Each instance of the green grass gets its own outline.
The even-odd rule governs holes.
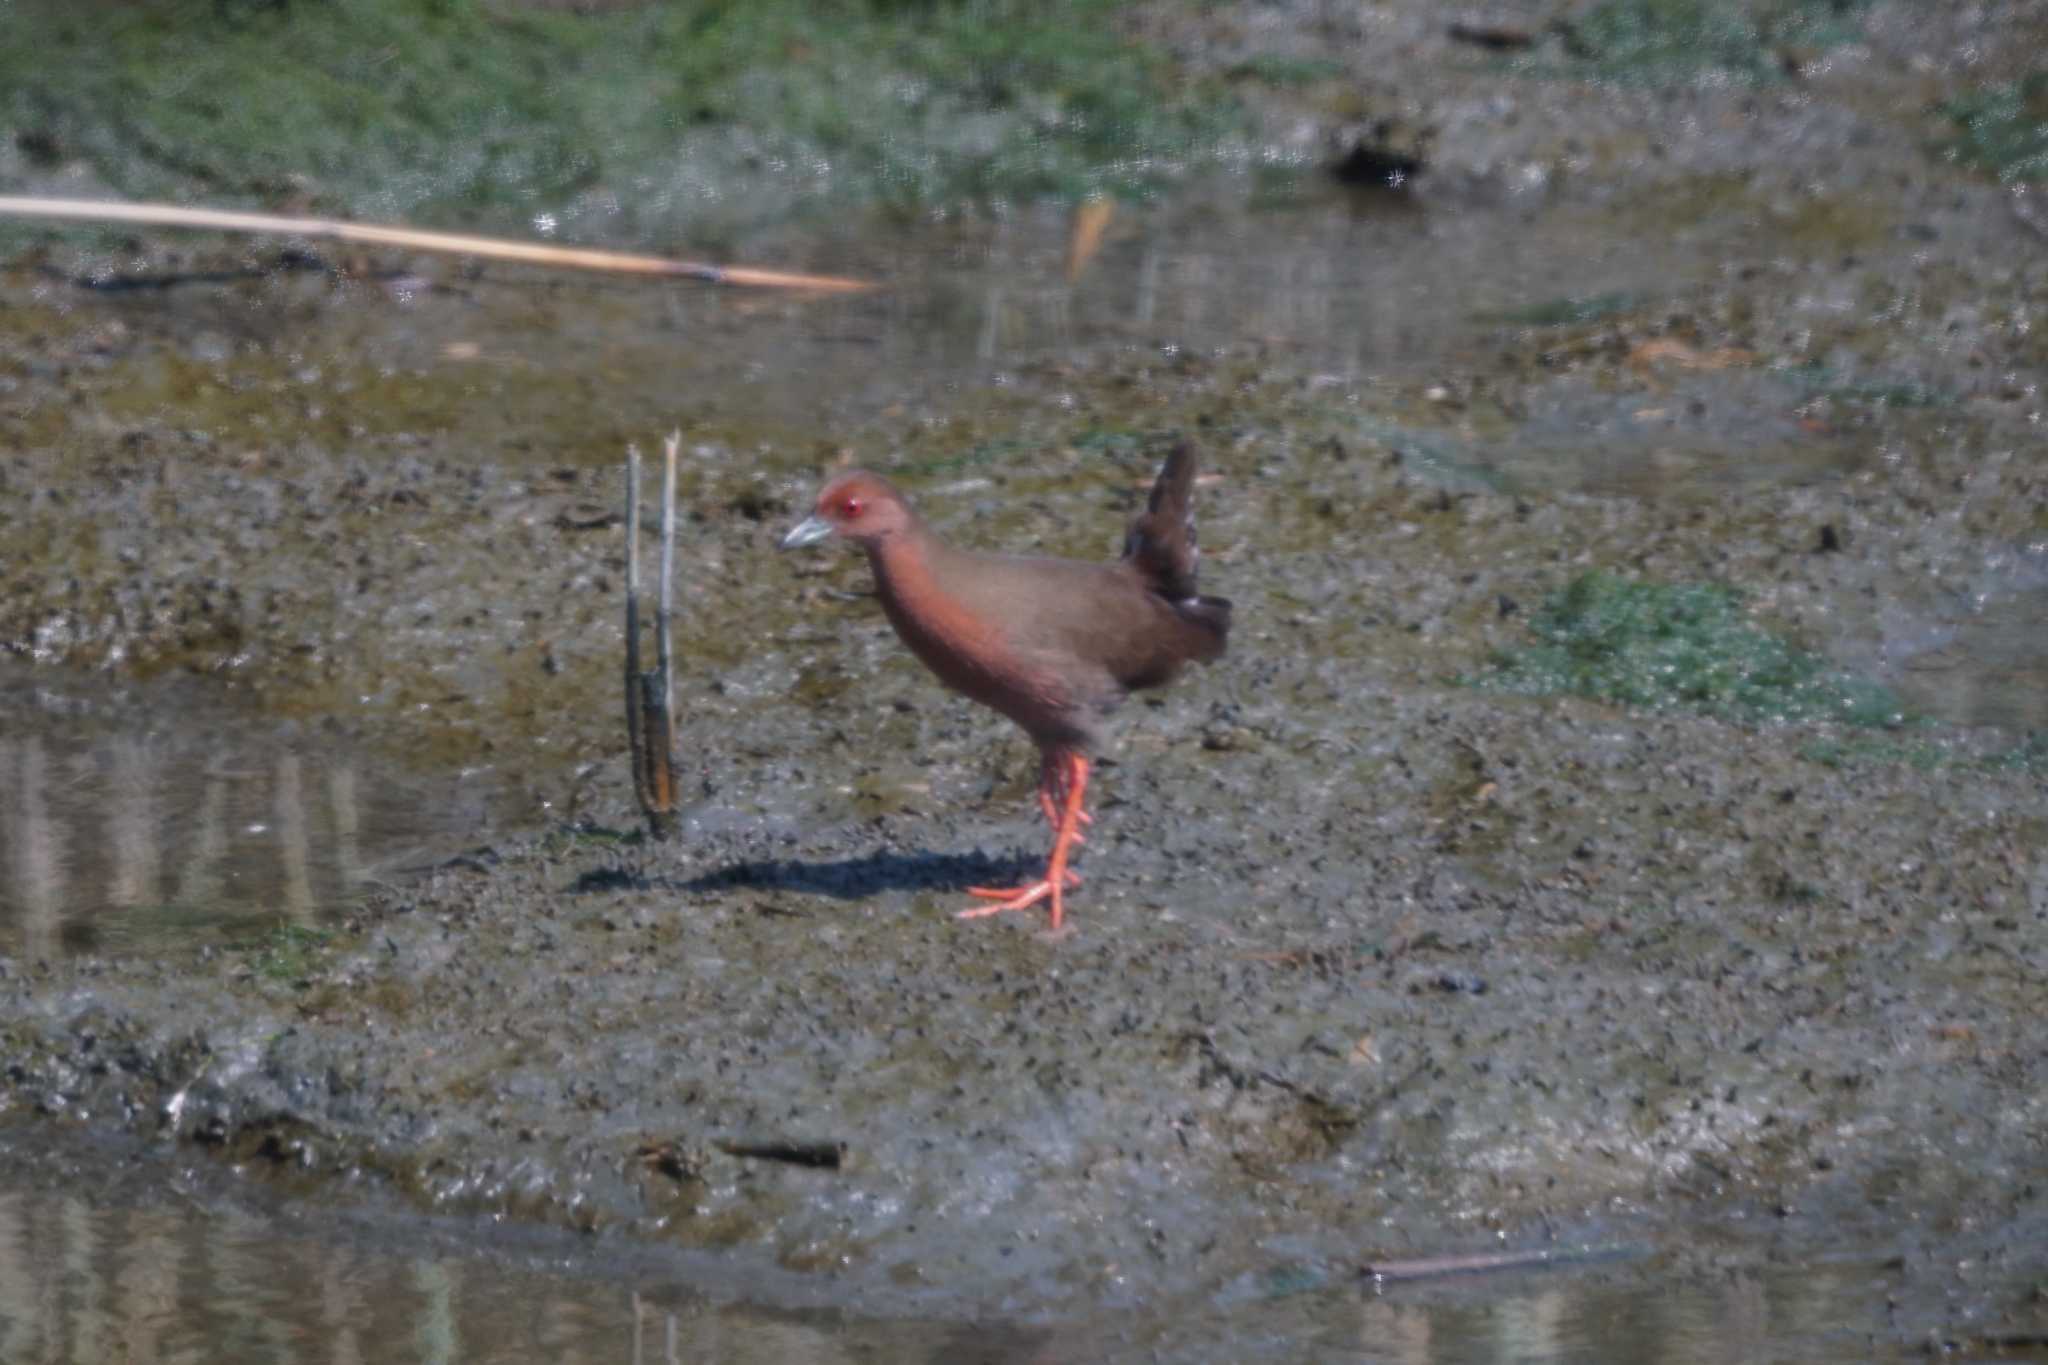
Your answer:
[[[898,464],[889,471],[893,475],[911,479],[949,474],[998,462],[1010,463],[1034,450],[1033,443],[1020,439],[998,439],[979,442],[965,450],[954,454]]]
[[[1788,54],[1819,50],[1856,40],[1860,35],[1859,16],[1870,0],[1603,0],[1568,22],[1565,45],[1574,69],[1608,79],[1647,83],[1669,82],[1713,71],[1758,84],[1785,77]]]
[[[1144,453],[1149,440],[1157,439],[1139,431],[1123,428],[1093,427],[1072,438],[1070,444],[1076,450],[1084,453],[1118,459],[1133,459]]]
[[[2048,71],[2036,71],[2014,83],[1982,89],[1940,105],[1940,111],[1956,124],[1959,132],[1947,149],[1958,162],[1988,171],[2005,184],[2048,180]]]
[[[869,0],[699,0],[587,15],[476,0],[308,0],[271,4],[199,0],[90,4],[0,3],[9,38],[0,48],[0,118],[34,162],[88,161],[116,190],[132,197],[304,203],[324,211],[428,223],[511,222],[616,195],[624,218],[605,218],[608,235],[711,218],[738,225],[854,201],[922,212],[1049,196],[1145,192],[1216,151],[1248,122],[1220,82],[1198,89],[1166,57],[1123,36],[1115,0],[975,0],[906,4]]]
[[[1477,314],[1475,319],[1481,322],[1546,327],[1587,324],[1629,314],[1639,310],[1647,301],[1644,295],[1631,291],[1613,291],[1595,295],[1557,298],[1497,312]]]
[[[250,969],[257,975],[269,980],[294,984],[303,981],[310,976],[326,948],[336,937],[332,930],[294,923],[280,923],[246,944]]]
[[[1491,671],[1464,680],[1483,689],[1528,695],[1575,694],[1618,705],[1651,710],[1686,709],[1746,724],[1828,721],[1869,727],[1896,726],[1907,719],[1903,704],[1888,689],[1835,668],[1825,660],[1753,625],[1736,590],[1718,585],[1646,583],[1597,572],[1586,574],[1547,599],[1529,621],[1533,643],[1495,658]]]
[[[1913,381],[1886,382],[1849,380],[1817,360],[1781,372],[1790,380],[1814,395],[1843,401],[1895,408],[1926,408],[1954,406],[1959,400],[1955,393]]]
[[[2048,773],[2048,730],[2029,735],[2021,744],[1986,760],[1988,766],[1999,770],[2035,773]]]
[[[1959,763],[1996,772],[2048,773],[2048,731],[2031,735],[2011,748],[1996,753],[1958,758],[1951,751],[1931,742],[1900,743],[1885,739],[1823,740],[1803,745],[1799,751],[1801,757],[1828,767],[1851,768],[1860,766],[1904,764],[1926,771]]]
[[[1902,764],[1923,771],[1930,771],[1948,762],[1948,755],[1938,746],[1930,742],[1902,743],[1886,739],[1864,738],[1855,740],[1833,739],[1817,741],[1801,746],[1798,753],[1803,759],[1833,768],[1851,768],[1864,765],[1889,766]]]

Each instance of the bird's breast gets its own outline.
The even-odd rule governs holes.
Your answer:
[[[1074,679],[1066,677],[1044,656],[1016,638],[1016,620],[997,602],[977,601],[951,588],[922,554],[876,555],[877,591],[890,622],[911,652],[947,686],[1010,717],[1034,736],[1071,733],[1076,727],[1071,713],[1085,705]]]

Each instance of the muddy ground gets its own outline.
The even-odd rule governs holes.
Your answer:
[[[1477,67],[1431,23],[1391,18],[1414,77],[1374,64],[1376,88],[1435,133],[1435,168],[1391,221],[1412,266],[1440,239],[1540,234],[1655,252],[1656,290],[1547,314],[1418,320],[1361,371],[1283,336],[1192,348],[1106,332],[988,377],[911,373],[819,408],[703,399],[673,334],[490,372],[443,363],[457,334],[498,344],[532,303],[451,287],[408,298],[395,360],[371,361],[389,285],[304,273],[130,295],[75,286],[61,249],[5,272],[0,645],[45,668],[197,673],[254,708],[530,792],[529,817],[479,848],[381,886],[326,926],[114,956],[21,941],[0,964],[6,1122],[141,1135],[174,1160],[202,1151],[314,1201],[369,1200],[716,1252],[766,1301],[1036,1321],[1344,1280],[1371,1258],[1524,1246],[1628,1245],[1701,1277],[1773,1263],[1869,1262],[1865,1329],[1884,1342],[2048,1327],[2048,781],[2027,731],[2043,723],[2039,653],[1955,661],[1956,604],[1996,605],[2048,582],[2048,471],[2040,433],[2048,254],[2026,198],[1928,152],[1928,91],[1984,60],[1965,18],[1937,31],[1879,7],[1859,43],[1782,86],[1698,82],[1652,94]],[[1106,556],[1170,432],[1199,441],[1204,587],[1237,603],[1230,657],[1126,708],[1102,764],[1071,934],[1052,941],[1030,915],[956,922],[966,886],[1023,872],[1042,853],[1029,746],[1002,722],[940,691],[895,644],[850,553],[776,554],[822,468],[843,457],[897,470],[941,532],[973,544]],[[1901,725],[1765,724],[1471,688],[1549,594],[1592,569],[1743,588],[1758,623],[1899,691]],[[650,446],[679,407],[684,429],[680,722],[692,806],[676,842],[641,841],[615,712],[623,549],[613,460],[627,430]],[[775,300],[699,317],[738,349],[763,316],[802,330],[804,302]],[[188,270],[192,247],[140,243],[137,269]],[[630,306],[601,295],[576,317],[594,334]]]

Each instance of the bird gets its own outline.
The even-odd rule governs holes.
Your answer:
[[[1086,823],[1085,794],[1103,723],[1130,691],[1166,685],[1190,662],[1210,662],[1224,655],[1231,619],[1230,601],[1196,592],[1197,542],[1192,505],[1197,459],[1192,443],[1182,439],[1168,453],[1144,505],[1129,522],[1120,559],[1109,563],[979,552],[949,545],[928,527],[898,490],[878,474],[858,469],[839,474],[822,487],[811,515],[788,532],[780,544],[787,551],[840,536],[865,551],[884,613],[903,643],[944,685],[1006,716],[1024,730],[1041,752],[1038,806],[1054,832],[1044,876],[1014,887],[969,887],[970,894],[989,903],[958,912],[968,919],[1049,903],[1050,930],[1062,928],[1065,893],[1080,884],[1069,865]]]

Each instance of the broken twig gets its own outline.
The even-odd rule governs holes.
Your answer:
[[[712,1144],[722,1153],[741,1158],[767,1160],[821,1169],[839,1169],[847,1151],[847,1144],[836,1141],[810,1142],[786,1141],[746,1142],[720,1140]]]
[[[875,283],[853,278],[683,261],[669,258],[348,221],[194,208],[164,204],[15,196],[0,196],[0,215],[95,222],[110,222],[329,239],[567,268],[689,279],[706,283],[842,293],[875,289]]]
[[[1579,1264],[1634,1255],[1634,1249],[1617,1245],[1595,1245],[1569,1248],[1543,1248],[1514,1252],[1456,1255],[1405,1260],[1374,1261],[1360,1268],[1364,1277],[1380,1281],[1413,1280],[1467,1274]]]

